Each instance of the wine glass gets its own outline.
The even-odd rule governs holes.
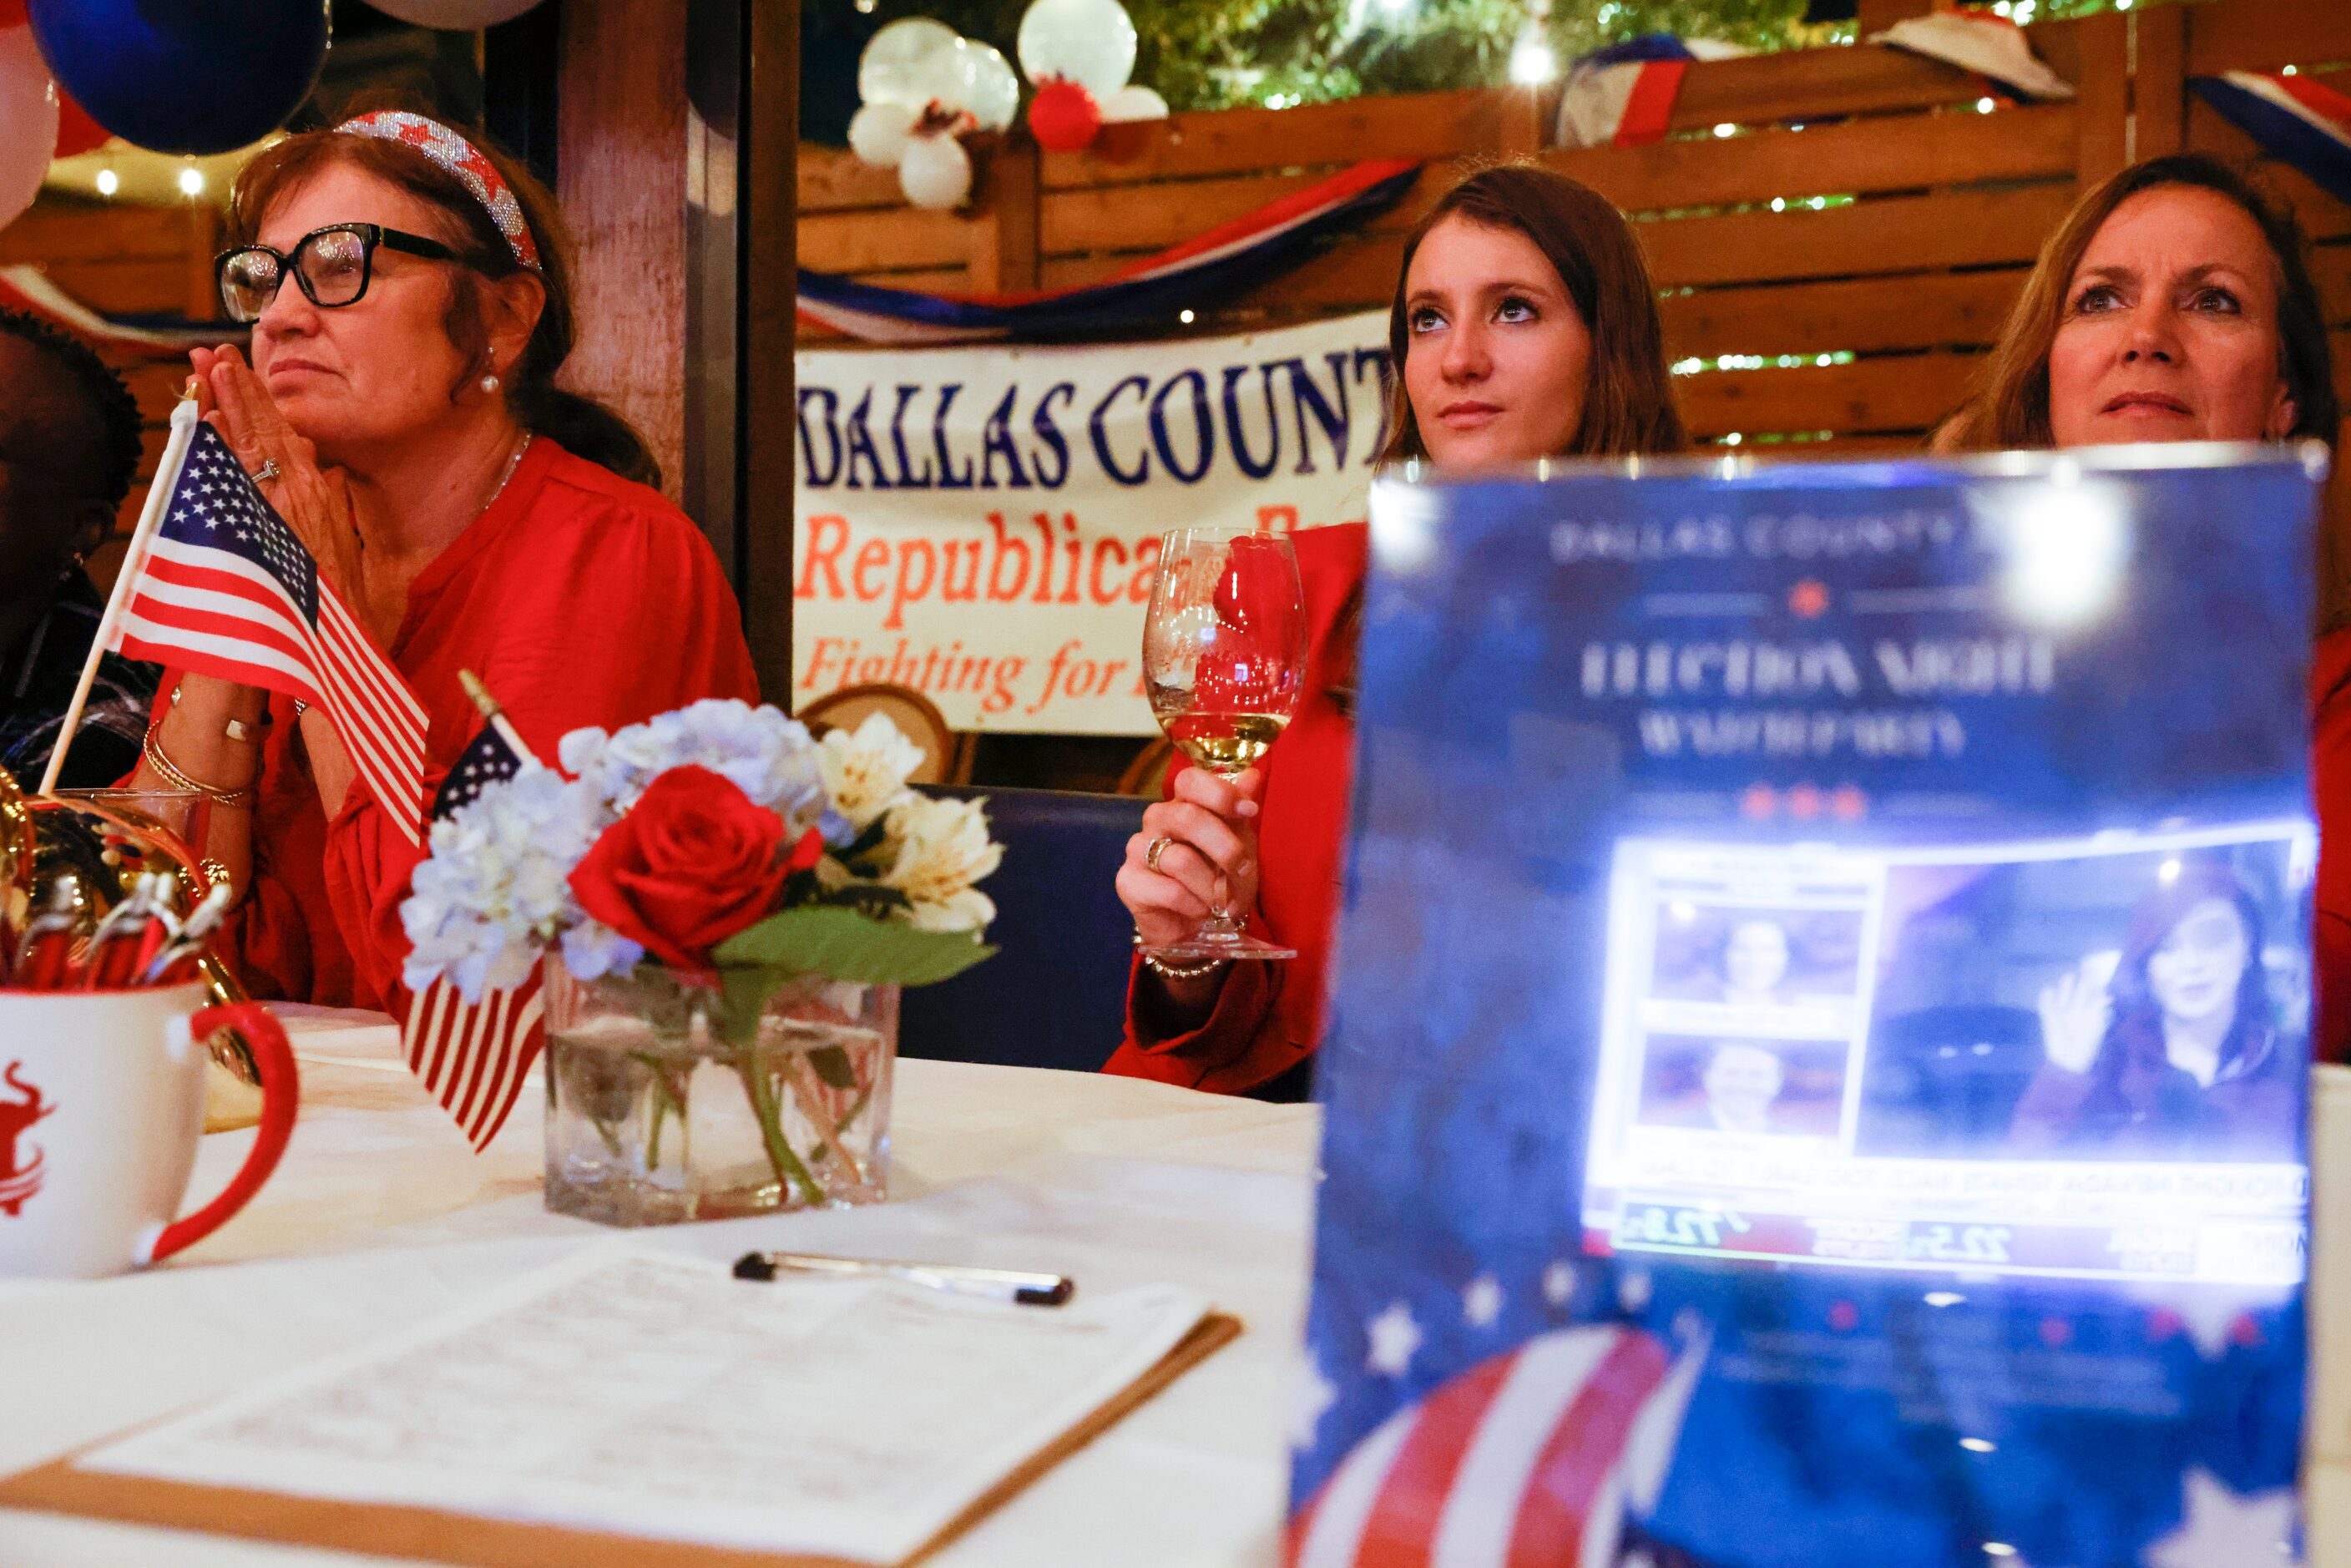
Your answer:
[[[1225,779],[1234,778],[1260,759],[1295,714],[1304,684],[1309,636],[1294,549],[1286,536],[1234,528],[1194,528],[1173,530],[1163,538],[1142,651],[1146,689],[1154,715],[1173,743],[1191,762]],[[1221,894],[1207,921],[1187,938],[1143,949],[1147,955],[1176,962],[1216,958],[1287,959],[1296,951],[1248,935],[1238,914],[1224,905]]]

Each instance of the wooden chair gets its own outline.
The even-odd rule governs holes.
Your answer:
[[[971,749],[968,739],[952,729],[935,706],[915,690],[889,684],[851,685],[820,697],[800,708],[796,716],[818,737],[833,728],[854,730],[870,714],[883,713],[924,752],[925,759],[910,777],[913,783],[935,785],[964,782],[968,777]]]
[[[1118,793],[1126,796],[1138,796],[1155,800],[1164,798],[1166,779],[1175,762],[1176,755],[1172,742],[1163,736],[1142,748],[1122,775],[1118,786]]]

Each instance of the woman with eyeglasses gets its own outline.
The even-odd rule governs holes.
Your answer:
[[[480,727],[458,672],[480,676],[533,752],[552,759],[560,736],[580,726],[620,727],[707,695],[757,700],[756,680],[728,583],[699,530],[654,488],[659,473],[642,438],[614,413],[555,383],[574,340],[573,302],[551,197],[502,154],[423,117],[386,111],[279,141],[246,166],[232,200],[233,245],[215,264],[223,306],[252,329],[250,360],[231,347],[193,354],[200,405],[346,604],[382,647],[428,714],[426,787],[435,787]],[[137,783],[201,789],[215,802],[204,852],[239,892],[234,939],[242,977],[259,996],[334,1005],[394,1008],[406,943],[398,915],[421,850],[362,783],[327,716],[285,697],[216,678],[167,670]]]

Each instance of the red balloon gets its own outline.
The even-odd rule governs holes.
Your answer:
[[[64,158],[96,149],[110,139],[110,133],[99,124],[59,86],[57,93],[59,109],[59,125],[55,156]],[[8,0],[0,0],[0,6],[5,6]]]
[[[1092,92],[1079,82],[1055,78],[1036,89],[1028,113],[1029,124],[1039,145],[1050,152],[1074,152],[1090,144],[1102,125],[1100,106]]]

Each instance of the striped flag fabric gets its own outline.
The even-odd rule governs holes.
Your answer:
[[[154,483],[164,499],[152,502],[125,568],[136,574],[107,647],[121,653],[290,695],[327,712],[359,775],[394,826],[412,843],[421,843],[427,715],[402,677],[321,577],[307,548],[259,493],[220,434],[183,408]]]
[[[1225,298],[1305,259],[1321,239],[1362,222],[1394,204],[1414,186],[1421,166],[1413,161],[1367,161],[1132,264],[1099,284],[1034,293],[979,296],[931,294],[864,283],[841,274],[801,268],[797,284],[798,312],[807,320],[867,341],[908,345],[1019,339],[1041,334],[1167,325],[1183,308]]]
[[[2233,71],[2190,78],[2189,86],[2219,112],[2253,138],[2271,155],[2287,162],[2339,200],[2351,203],[2351,96],[2321,84],[2308,76]]]
[[[467,1002],[457,987],[443,977],[409,997],[402,1029],[404,1059],[437,1102],[451,1113],[476,1152],[486,1149],[502,1127],[519,1095],[527,1071],[544,1043],[544,1014],[540,970],[535,968],[517,988],[486,992],[478,1002]],[[433,816],[436,821],[450,817],[474,800],[488,785],[511,778],[537,761],[509,740],[505,727],[493,717],[466,747],[435,795]]]
[[[1702,1343],[1674,1356],[1656,1336],[1631,1327],[1599,1324],[1545,1333],[1466,1370],[1374,1428],[1349,1452],[1293,1523],[1289,1568],[1617,1568],[1628,1512],[1644,1513],[1657,1499],[1704,1354]]]
[[[455,986],[442,978],[410,998],[402,1030],[403,1052],[410,1067],[434,1097],[454,1117],[476,1153],[486,1150],[504,1124],[520,1093],[527,1072],[544,1043],[544,1010],[539,971],[536,969],[514,990],[486,992],[478,1003],[467,1003]]]

